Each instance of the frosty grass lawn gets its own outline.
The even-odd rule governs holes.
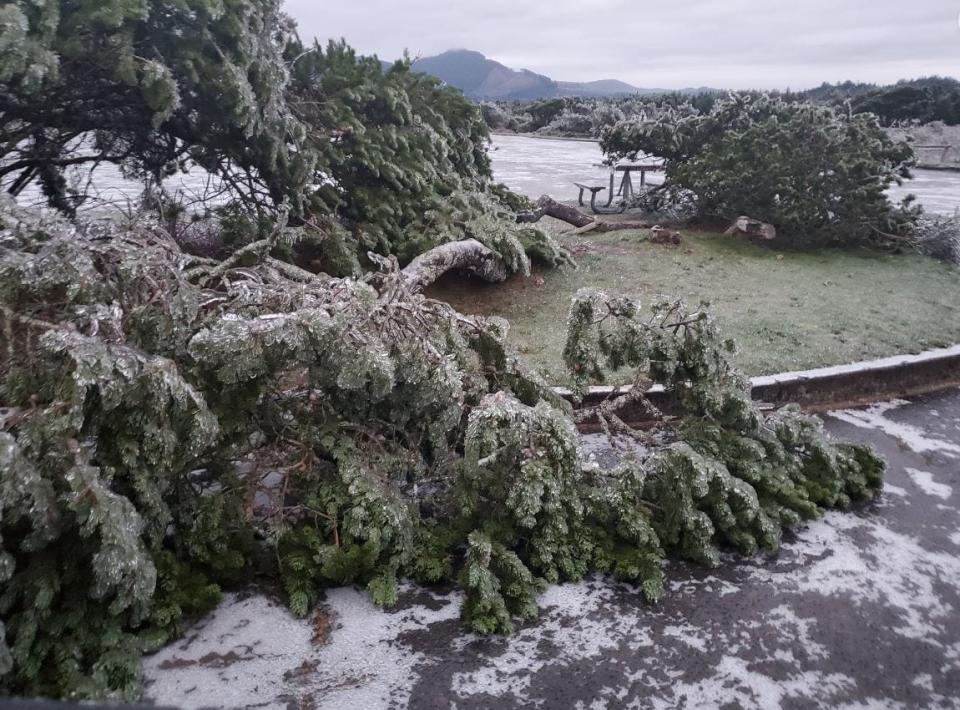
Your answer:
[[[560,241],[573,250],[580,269],[547,270],[534,267],[532,278],[514,277],[504,284],[489,285],[461,274],[449,274],[428,291],[466,313],[503,316],[511,322],[510,340],[532,366],[544,372],[552,382],[565,382],[561,359],[569,297],[586,286],[642,298],[647,303],[657,293],[683,297],[691,305],[707,299],[724,332],[738,341],[737,363],[745,372],[754,375],[840,364],[960,343],[960,269],[920,256],[840,252],[802,253],[778,251],[714,233],[683,230],[684,242],[679,248],[647,244],[642,233],[628,231],[597,235],[559,236]]]

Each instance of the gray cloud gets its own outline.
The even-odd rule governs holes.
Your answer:
[[[361,52],[394,60],[406,50],[413,56],[434,54],[450,48],[471,48],[514,68],[527,68],[561,80],[622,79],[638,86],[674,88],[705,85],[727,88],[801,88],[848,79],[884,83],[903,78],[933,74],[960,76],[960,0],[670,0],[666,2],[637,2],[633,0],[491,0],[464,2],[460,0],[341,0],[329,3],[312,0],[286,0],[287,11],[298,21],[302,38],[344,38]]]

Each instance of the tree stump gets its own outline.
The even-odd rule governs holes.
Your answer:
[[[741,235],[764,240],[773,240],[776,236],[776,229],[772,224],[751,218],[748,216],[739,216],[723,234],[730,236]]]

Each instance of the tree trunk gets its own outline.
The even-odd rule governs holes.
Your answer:
[[[633,221],[609,222],[597,220],[581,212],[577,208],[563,204],[546,195],[538,199],[536,209],[526,212],[522,212],[517,215],[517,222],[524,223],[538,222],[543,216],[549,216],[571,224],[577,233],[589,231],[600,233],[621,230],[629,230],[646,229],[652,226],[650,222]]]
[[[473,239],[459,241],[443,244],[419,255],[402,270],[403,276],[416,288],[422,288],[432,283],[448,271],[455,269],[465,269],[489,282],[502,282],[508,277],[507,269],[500,256],[478,241]]]
[[[517,222],[536,222],[544,216],[550,216],[570,224],[577,228],[583,227],[595,221],[590,217],[584,214],[574,207],[565,205],[544,194],[537,202],[537,208],[530,212],[520,213],[517,218]]]

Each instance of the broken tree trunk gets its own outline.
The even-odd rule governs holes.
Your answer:
[[[415,288],[422,288],[432,283],[449,270],[464,269],[489,282],[503,282],[508,274],[506,266],[500,256],[475,239],[470,239],[443,244],[419,255],[404,268],[401,273]]]
[[[522,212],[517,215],[517,221],[523,223],[530,223],[539,221],[543,216],[550,216],[572,225],[577,233],[589,231],[600,233],[621,230],[629,230],[646,229],[651,226],[651,222],[633,221],[625,221],[609,222],[597,220],[583,213],[574,207],[563,204],[546,195],[538,199],[536,209],[526,212]]]
[[[577,228],[583,227],[595,221],[595,220],[579,211],[577,208],[563,204],[546,195],[539,197],[535,211],[520,213],[517,218],[517,222],[536,222],[544,216],[550,216],[566,222]]]

